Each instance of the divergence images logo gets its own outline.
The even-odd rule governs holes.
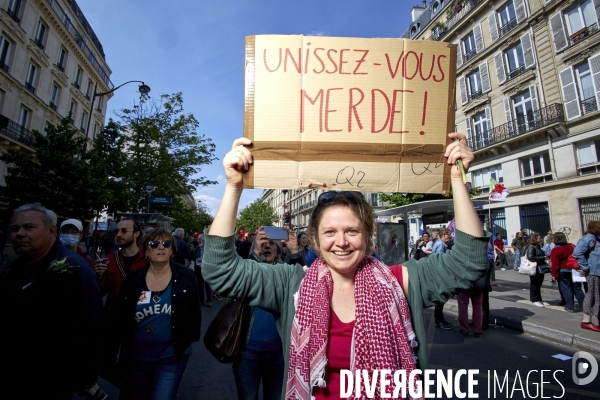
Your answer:
[[[595,358],[589,353],[582,351],[578,351],[580,352],[575,353],[572,360],[572,377],[575,384],[580,385],[586,385],[592,382],[596,377],[598,373],[598,364]],[[584,378],[580,378],[578,377],[584,375],[589,372],[588,376]],[[585,361],[578,363],[580,359],[586,360]]]

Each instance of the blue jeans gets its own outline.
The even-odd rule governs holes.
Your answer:
[[[132,381],[135,398],[141,400],[171,400],[175,398],[190,355],[185,353],[178,361],[174,356],[159,360],[153,361],[133,360]]]
[[[280,400],[284,377],[284,367],[283,350],[273,351],[260,351],[249,349],[244,349],[237,360],[233,363],[233,371],[239,400],[258,400],[259,388],[261,380],[263,384],[263,400]]]
[[[515,250],[515,254],[514,269],[518,269],[519,268],[521,259],[520,254],[520,250]]]
[[[585,296],[582,290],[582,286],[581,282],[572,282],[572,274],[571,270],[560,270],[559,281],[559,285],[565,300],[567,308],[574,309],[574,295],[579,305],[579,308],[583,309],[583,303]]]

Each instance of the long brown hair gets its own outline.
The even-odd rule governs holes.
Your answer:
[[[538,247],[539,247],[538,243],[537,242],[540,237],[539,233],[534,233],[536,232],[532,233],[528,236],[527,244],[526,244],[527,246],[534,245]]]

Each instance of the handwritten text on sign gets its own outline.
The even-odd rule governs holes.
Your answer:
[[[365,39],[266,35],[248,38],[246,58],[246,110],[245,135],[253,140],[257,158],[279,163],[270,167],[271,173],[290,162],[298,163],[288,173],[295,173],[293,179],[287,180],[287,188],[350,184],[366,188],[374,187],[399,189],[403,170],[398,164],[407,163],[409,172],[411,164],[439,163],[447,142],[446,134],[453,129],[455,68],[455,47],[446,43],[397,39]],[[442,169],[433,179],[408,192],[439,190],[443,173]],[[327,163],[344,162],[354,170],[330,170]],[[255,168],[253,178],[255,185],[259,168]],[[381,165],[385,165],[385,177],[377,178],[383,171]],[[396,164],[388,172],[386,164]],[[373,171],[375,163],[381,164]]]

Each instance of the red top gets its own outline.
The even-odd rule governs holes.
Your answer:
[[[494,246],[498,247],[501,250],[505,249],[504,248],[504,244],[503,240],[497,239],[495,240],[494,241]]]
[[[313,394],[316,400],[321,400],[340,399],[340,370],[350,368],[350,357],[354,325],[355,321],[345,323],[340,320],[333,310],[331,310],[327,354],[328,362],[325,373],[325,380],[328,385],[324,388],[315,388]],[[402,269],[402,265],[390,266],[392,273],[398,280],[403,290]]]
[[[122,253],[122,249],[105,256],[109,259],[107,269],[99,283],[102,293],[108,293],[105,304],[104,310],[106,315],[110,315],[112,309],[116,303],[120,289],[124,279],[116,263],[115,256],[119,255],[120,262],[124,269],[127,269]],[[125,270],[126,276],[130,273],[146,266],[146,262],[140,245],[138,256],[132,264],[130,270],[130,271]]]
[[[552,249],[550,258],[551,260],[551,270],[552,276],[556,279],[559,275],[559,271],[562,269],[574,269],[567,265],[568,257],[572,255],[575,247],[573,244],[568,243],[564,245],[557,245]]]
[[[78,246],[76,248],[76,253],[80,255],[86,259],[91,266],[95,274],[95,265],[91,257],[86,253]]]

